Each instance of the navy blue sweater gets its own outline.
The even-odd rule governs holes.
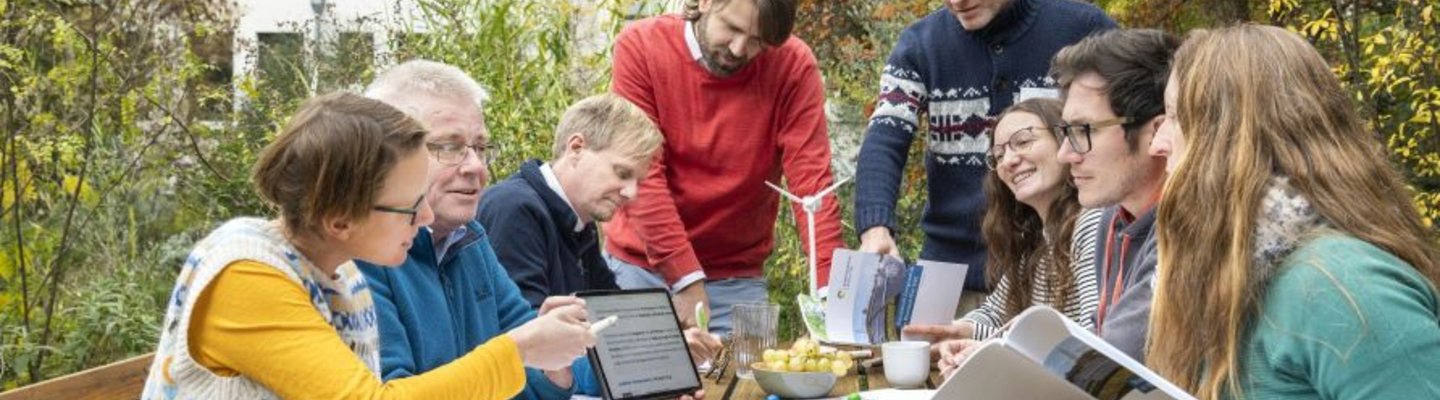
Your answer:
[[[858,158],[855,208],[857,233],[881,225],[896,233],[895,207],[909,148],[921,126],[919,117],[928,115],[925,158],[929,196],[920,227],[926,236],[920,258],[971,265],[966,282],[967,289],[984,289],[985,248],[980,230],[985,204],[982,181],[988,171],[983,161],[996,115],[1034,89],[1052,88],[1055,84],[1048,74],[1051,58],[1062,48],[1096,32],[1115,27],[1115,23],[1095,6],[1068,0],[1015,0],[982,30],[965,32],[953,13],[943,7],[904,30],[883,71],[879,98]]]
[[[496,254],[512,280],[518,285],[523,296],[534,307],[538,307],[547,296],[568,295],[580,290],[618,289],[613,274],[602,257],[595,223],[586,224],[579,232],[574,231],[578,218],[568,203],[547,185],[541,173],[539,160],[531,160],[524,163],[514,175],[486,190],[478,207],[477,220],[489,230]]]

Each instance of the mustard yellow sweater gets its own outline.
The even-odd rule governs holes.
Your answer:
[[[525,374],[516,343],[507,335],[498,336],[451,363],[424,374],[384,383],[360,361],[316,310],[304,288],[274,267],[251,261],[239,261],[227,266],[201,294],[194,307],[190,325],[189,348],[195,361],[220,376],[244,376],[261,384],[283,398],[428,399],[508,399],[519,393],[525,384]]]

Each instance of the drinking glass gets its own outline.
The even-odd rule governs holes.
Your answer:
[[[778,319],[780,311],[778,305],[766,303],[743,303],[734,305],[732,309],[733,327],[731,335],[732,355],[737,378],[752,379],[751,364],[762,360],[764,350],[776,347]]]

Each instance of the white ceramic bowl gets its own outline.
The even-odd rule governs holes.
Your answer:
[[[752,365],[753,375],[760,387],[768,393],[777,395],[784,398],[817,398],[826,396],[833,388],[837,381],[838,377],[830,372],[783,372],[766,369],[764,362],[758,362]]]

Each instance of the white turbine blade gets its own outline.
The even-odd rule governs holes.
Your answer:
[[[795,202],[803,203],[805,201],[797,196],[787,191],[768,181],[765,181],[765,184],[791,200]]]
[[[822,197],[828,194],[839,187],[851,178],[847,177],[836,182],[829,187],[821,191],[814,196],[818,198]]]

